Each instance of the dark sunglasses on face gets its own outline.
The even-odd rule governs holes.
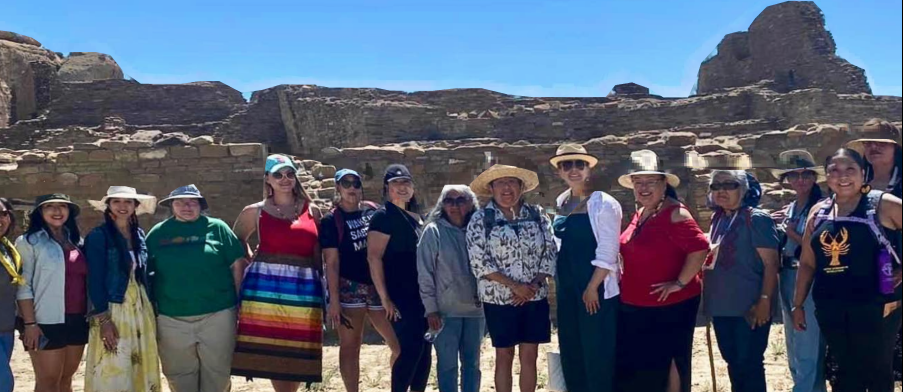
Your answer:
[[[584,170],[587,166],[587,162],[580,160],[571,160],[559,162],[558,167],[565,171],[569,171],[574,168],[578,170]]]
[[[442,200],[443,204],[449,206],[464,206],[470,201],[467,197],[461,196],[460,196],[456,198],[447,197]]]
[[[712,183],[710,186],[710,190],[715,191],[727,190],[730,191],[739,189],[740,185],[738,182],[724,182],[720,183]]]
[[[359,180],[354,179],[356,180],[341,180],[340,183],[341,186],[346,189],[354,188],[357,189],[361,189],[362,187],[362,182]]]
[[[271,175],[274,179],[279,180],[283,179],[284,178],[288,178],[292,179],[296,178],[296,173],[293,171],[288,171],[286,172],[279,172],[271,173]]]
[[[802,179],[807,180],[811,180],[815,179],[815,175],[811,172],[807,171],[802,173],[798,172],[791,172],[786,174],[785,178],[789,181],[796,181],[802,178]]]

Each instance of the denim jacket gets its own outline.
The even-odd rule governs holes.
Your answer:
[[[24,280],[23,284],[18,288],[17,300],[34,300],[35,319],[38,324],[65,324],[65,264],[64,250],[45,230],[34,233],[29,239],[25,234],[17,238],[15,245],[21,256],[23,267],[22,275]]]
[[[91,231],[85,239],[85,251],[88,264],[88,290],[91,307],[90,316],[94,316],[108,312],[110,302],[122,304],[129,283],[132,264],[132,259],[128,252],[128,246],[124,237],[116,229],[112,232],[104,225],[100,225]],[[144,230],[138,228],[137,264],[135,272],[137,281],[150,297],[149,280],[147,274],[147,260],[148,256]]]

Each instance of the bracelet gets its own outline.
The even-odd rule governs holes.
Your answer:
[[[791,313],[799,309],[799,310],[803,310],[804,309],[803,305],[799,305],[801,306],[792,306],[790,310],[791,312]]]
[[[683,289],[687,286],[679,279],[678,278],[675,282],[675,284],[681,289]]]
[[[35,326],[38,324],[35,322],[26,322],[22,324],[26,327],[31,326]]]
[[[768,295],[764,294],[763,293],[760,297],[760,299],[769,299],[770,297]]]

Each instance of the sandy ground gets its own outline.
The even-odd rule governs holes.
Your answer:
[[[792,391],[792,385],[787,364],[782,325],[773,325],[765,360],[766,374],[770,391],[777,392]],[[381,345],[365,345],[362,350],[361,359],[362,368],[361,385],[361,392],[380,392],[389,390],[390,374],[387,364],[389,353],[388,349]],[[693,355],[693,391],[713,392],[706,343],[706,332],[704,326],[696,329],[696,336]],[[312,386],[313,391],[345,391],[338,370],[338,348],[334,346],[324,348],[324,383]],[[34,379],[28,355],[18,348],[12,359],[12,366],[17,383],[15,391],[33,391]],[[483,377],[481,391],[493,391],[493,374],[494,358],[493,351],[487,339],[484,343],[482,359]],[[557,350],[557,337],[553,337],[553,343],[541,346],[538,391],[548,391],[548,370],[546,360],[546,353]],[[235,377],[233,381],[233,392],[256,392],[273,391],[268,381],[258,380],[251,382]],[[725,364],[720,358],[716,343],[714,349],[718,391],[730,392],[730,385]],[[75,379],[74,392],[83,391],[84,362]],[[428,390],[436,391],[436,374],[432,371]],[[170,392],[169,387],[164,387],[165,392]],[[894,391],[901,391],[899,384]],[[518,384],[515,376],[515,391]]]

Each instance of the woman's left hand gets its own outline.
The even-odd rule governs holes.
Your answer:
[[[109,320],[101,323],[101,335],[104,346],[107,351],[112,352],[117,352],[119,337],[118,330],[112,320]]]
[[[748,319],[751,329],[755,329],[766,325],[771,319],[771,300],[762,297],[757,304],[752,307],[748,313]]]
[[[658,302],[662,302],[666,301],[668,297],[672,294],[682,290],[683,288],[675,281],[671,282],[667,282],[655,284],[651,286],[655,289],[649,294],[652,295],[659,294]]]

